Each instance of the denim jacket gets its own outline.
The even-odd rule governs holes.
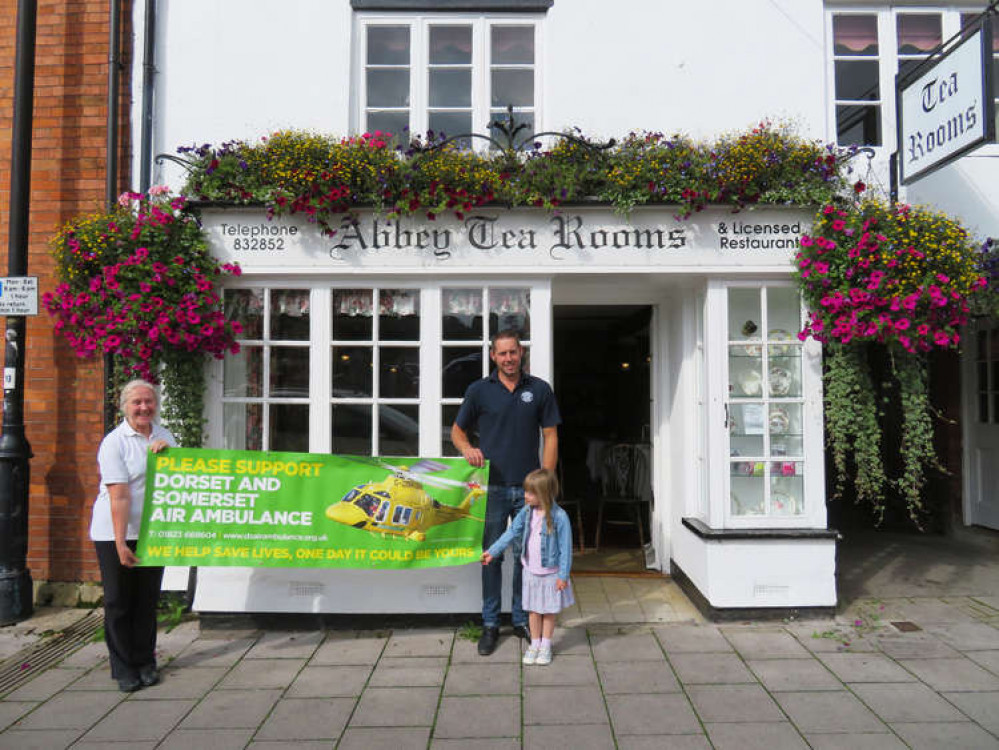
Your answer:
[[[554,533],[549,532],[547,523],[542,525],[541,542],[541,562],[543,566],[558,569],[557,578],[568,582],[572,560],[572,532],[569,518],[566,512],[553,502],[550,511],[554,527]],[[487,551],[494,558],[499,556],[513,540],[519,538],[521,550],[526,548],[531,525],[530,520],[533,510],[532,506],[525,505],[507,529]]]

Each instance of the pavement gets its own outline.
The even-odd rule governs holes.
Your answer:
[[[555,638],[555,659],[549,667],[520,665],[520,643],[505,631],[496,654],[481,658],[465,627],[444,626],[350,630],[218,629],[194,619],[159,635],[163,679],[159,685],[125,696],[110,678],[104,643],[88,643],[0,694],[0,750],[8,748],[212,748],[463,749],[711,748],[740,750],[798,748],[999,748],[999,593],[939,590],[940,575],[928,568],[929,582],[885,597],[857,585],[835,619],[721,624],[705,623],[667,578],[575,578],[578,608],[566,612]],[[8,672],[71,620],[85,616],[86,610],[40,610],[30,621],[0,630],[0,643]],[[985,552],[964,565],[999,567],[999,537],[985,537]],[[984,575],[982,589],[996,588],[999,582]]]

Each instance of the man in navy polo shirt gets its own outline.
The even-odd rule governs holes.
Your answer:
[[[486,458],[490,461],[489,483],[482,549],[488,548],[505,530],[508,523],[524,505],[523,480],[529,472],[540,467],[555,470],[558,453],[557,425],[562,422],[554,395],[547,382],[522,371],[523,350],[517,330],[509,329],[498,332],[491,341],[490,358],[497,366],[493,373],[469,385],[451,432],[452,441],[471,466],[482,467]],[[483,632],[478,644],[478,653],[486,657],[495,651],[498,641],[502,585],[502,555],[482,568]],[[515,635],[529,639],[527,615],[521,607],[521,574],[520,551],[515,543],[512,600],[512,621]],[[469,434],[476,427],[479,434],[479,448],[471,444]]]

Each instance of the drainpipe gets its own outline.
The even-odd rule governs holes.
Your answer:
[[[25,432],[23,408],[24,396],[25,316],[7,316],[6,321],[6,338],[3,389],[3,416],[0,428],[0,625],[8,625],[29,618],[33,611],[33,587],[30,573],[26,566],[31,450]],[[28,232],[30,197],[30,167],[31,163],[37,0],[18,0],[11,161],[8,250],[8,272],[10,276],[26,276],[28,264]]]
[[[118,195],[118,131],[120,88],[120,9],[119,0],[109,0],[109,49],[107,90],[106,158],[105,206],[109,212],[114,206]],[[110,355],[104,354],[104,386],[103,412],[105,431],[113,427],[116,417],[116,411],[108,393],[112,377],[114,362]]]
[[[140,157],[140,173],[139,192],[148,193],[151,183],[153,104],[155,65],[156,0],[146,0],[144,15],[144,45],[141,134]]]

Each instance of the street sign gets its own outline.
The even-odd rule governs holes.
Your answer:
[[[0,316],[33,316],[38,314],[38,277],[0,277]]]

